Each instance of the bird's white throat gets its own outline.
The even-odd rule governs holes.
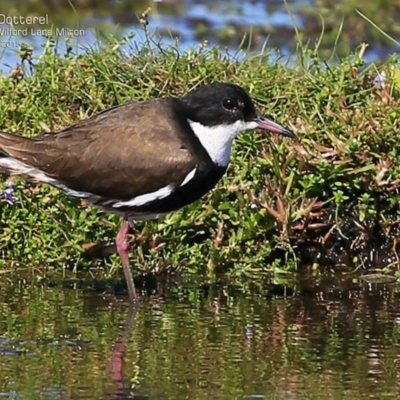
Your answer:
[[[239,120],[231,124],[225,124],[213,126],[205,126],[198,122],[188,120],[191,127],[201,143],[208,153],[213,162],[217,165],[224,167],[228,165],[233,141],[242,131],[255,129],[258,125],[256,121],[246,122],[242,120]]]

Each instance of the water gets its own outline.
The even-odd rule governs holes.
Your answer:
[[[152,7],[149,29],[156,36],[161,36],[164,44],[172,44],[178,37],[182,51],[192,46],[197,46],[206,39],[212,44],[220,46],[222,50],[228,49],[234,55],[244,35],[252,36],[252,50],[256,52],[261,50],[266,42],[267,47],[277,49],[278,53],[273,56],[288,60],[294,52],[297,40],[293,25],[298,28],[305,42],[309,42],[311,47],[318,41],[322,30],[315,26],[315,20],[310,20],[309,11],[303,8],[325,11],[324,4],[301,0],[289,1],[287,6],[281,1],[244,1],[234,0],[221,2],[188,0],[171,0],[167,1],[144,1],[136,5],[134,11],[128,12],[118,10],[118,2],[103,3],[102,8],[85,9],[83,6],[77,10],[65,8],[61,13],[43,11],[39,15],[35,8],[28,14],[47,18],[47,24],[39,25],[12,25],[0,22],[0,69],[7,73],[21,60],[18,50],[22,42],[33,47],[33,56],[41,55],[46,39],[40,32],[49,29],[53,26],[54,40],[61,55],[66,52],[65,39],[69,36],[62,32],[62,28],[83,30],[70,40],[75,53],[84,51],[100,41],[107,42],[111,34],[120,38],[134,32],[136,36],[125,47],[126,51],[144,42],[143,29],[136,19],[148,6]],[[359,16],[356,23],[362,24],[365,34],[362,40],[376,45],[368,48],[365,55],[366,60],[373,61],[381,59],[398,50],[391,42],[384,45],[377,40],[375,29]],[[342,39],[336,50],[346,52],[350,49],[354,50],[361,40],[352,38],[354,24],[352,19],[348,19],[348,25],[344,24]],[[329,38],[323,42],[330,55],[337,35],[325,35]],[[16,14],[14,7],[0,10],[5,17],[12,15],[23,15],[26,10]],[[339,29],[341,16],[332,28],[333,32]],[[388,33],[392,33],[389,26]]]
[[[274,26],[287,24],[290,20],[288,14],[281,5],[274,13],[268,13],[264,4],[259,2],[251,3],[235,1],[231,2],[222,2],[210,10],[210,2],[197,3],[187,0],[182,3],[181,13],[171,14],[155,11],[149,16],[150,23],[149,30],[156,34],[162,32],[164,44],[173,44],[176,37],[180,39],[180,47],[185,50],[192,46],[197,46],[203,40],[196,38],[195,29],[189,22],[203,19],[216,30],[222,29],[227,23],[244,24],[250,26],[257,24],[268,24]],[[98,16],[94,11],[94,16],[80,17],[76,23],[68,26],[72,29],[79,29],[83,31],[70,41],[76,52],[89,48],[99,41],[107,41],[107,37],[114,34],[118,37],[123,37],[135,32],[136,36],[126,48],[128,50],[130,46],[140,45],[145,39],[142,27],[134,22],[135,16],[131,15],[126,22],[120,15]],[[3,23],[0,27],[3,31],[0,47],[3,51],[2,58],[3,70],[5,71],[19,61],[18,49],[22,42],[34,48],[34,54],[40,54],[47,39],[40,32],[50,28],[49,26],[28,26],[16,27]],[[51,15],[45,14],[50,26],[54,23],[58,28],[54,28],[54,37],[57,42],[57,47],[61,53],[65,52],[65,40],[67,36],[61,29],[69,25],[62,25]],[[209,39],[211,43],[217,43],[215,36],[210,35]],[[300,24],[301,20],[295,17],[296,22]],[[11,27],[15,30],[10,32]]]
[[[0,398],[17,399],[291,399],[397,399],[400,392],[400,371],[398,367],[400,350],[400,307],[396,287],[383,285],[369,286],[356,281],[336,282],[326,288],[314,283],[302,283],[285,293],[280,287],[269,286],[269,291],[251,283],[241,288],[230,285],[207,287],[183,283],[159,287],[157,293],[143,296],[140,307],[134,312],[130,311],[125,299],[81,289],[50,287],[23,283],[15,284],[3,279],[0,286]]]

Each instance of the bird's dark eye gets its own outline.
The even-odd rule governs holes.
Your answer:
[[[227,99],[224,99],[222,104],[225,109],[228,110],[234,110],[232,109],[237,108],[238,105],[236,101],[236,100],[229,98],[225,98]]]

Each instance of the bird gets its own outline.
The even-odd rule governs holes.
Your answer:
[[[129,231],[135,221],[156,219],[196,201],[212,189],[223,176],[229,164],[233,141],[243,131],[261,129],[295,139],[295,133],[258,112],[251,97],[243,87],[229,82],[215,82],[198,86],[181,97],[163,97],[140,101],[133,100],[104,110],[56,132],[44,133],[34,137],[27,137],[0,131],[0,172],[10,175],[18,175],[29,181],[49,184],[76,198],[84,199],[88,203],[105,211],[119,215],[123,220],[115,240],[116,247],[127,283],[129,298],[133,304],[138,301],[129,260]]]

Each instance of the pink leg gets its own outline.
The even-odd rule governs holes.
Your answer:
[[[116,243],[117,251],[119,255],[123,268],[126,281],[128,287],[128,291],[131,303],[137,303],[137,298],[132,272],[130,267],[128,254],[129,250],[129,234],[130,225],[128,221],[124,220],[116,237]]]

